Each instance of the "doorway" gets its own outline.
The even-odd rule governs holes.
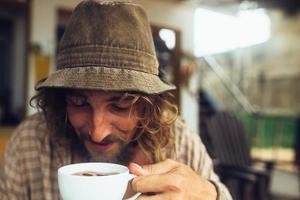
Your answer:
[[[29,1],[19,2],[21,1],[0,1],[0,126],[12,126],[18,124],[24,117],[26,113],[26,107],[27,99],[26,101],[27,83],[27,50],[28,42],[29,12]]]

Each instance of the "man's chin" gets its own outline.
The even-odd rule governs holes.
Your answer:
[[[88,149],[90,148],[86,147],[89,153],[90,157],[90,161],[99,162],[113,162],[113,163],[117,162],[118,158],[120,153],[119,146],[112,149],[110,151],[104,152],[95,151],[92,149]]]
[[[117,160],[118,159],[119,151],[115,152],[117,151],[102,153],[101,153],[90,151],[89,152],[90,156],[90,160],[96,162],[114,162],[114,164]]]
[[[103,154],[110,153],[114,151],[118,151],[119,147],[120,149],[120,144],[117,142],[112,142],[104,144],[101,144],[93,142],[86,140],[84,142],[85,147],[90,151],[88,152],[93,152],[97,154]]]
[[[127,165],[131,159],[131,158],[133,154],[133,149],[125,144],[123,145],[119,143],[115,143],[113,148],[112,148],[108,151],[104,152],[94,151],[96,150],[92,148],[88,148],[91,146],[85,144],[85,147],[89,155],[89,161],[92,162],[104,162],[115,163],[125,165]]]

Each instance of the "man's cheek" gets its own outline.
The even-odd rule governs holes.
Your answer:
[[[124,130],[128,130],[126,131],[130,132],[134,129],[136,128],[138,121],[136,117],[133,117],[129,118],[123,121],[123,123],[119,123],[119,126]]]
[[[70,121],[70,123],[75,130],[77,130],[81,128],[82,127],[82,123],[80,121],[73,118],[71,118]]]
[[[87,121],[85,117],[72,114],[71,112],[69,115],[68,113],[69,117],[69,121],[73,127],[74,128],[82,128],[87,125]]]

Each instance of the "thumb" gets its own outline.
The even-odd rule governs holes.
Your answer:
[[[143,176],[151,174],[147,171],[148,170],[141,168],[143,167],[135,163],[130,163],[128,167],[130,172],[131,173],[137,176]]]
[[[170,159],[167,159],[163,161],[158,163],[146,165],[141,166],[136,164],[137,163],[130,163],[129,166],[130,172],[138,176],[141,176],[153,174],[162,174],[167,173],[177,167],[178,167],[179,164],[176,162]]]

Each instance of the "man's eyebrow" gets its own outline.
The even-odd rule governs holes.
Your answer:
[[[126,94],[117,94],[113,96],[108,99],[108,101],[112,102],[127,101],[133,100],[134,98],[133,96],[129,94],[130,95]]]

